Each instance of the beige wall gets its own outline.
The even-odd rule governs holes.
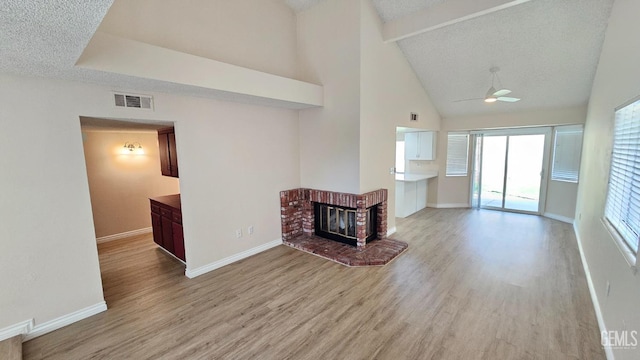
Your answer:
[[[98,30],[119,36],[187,53],[277,75],[294,78],[297,72],[296,35],[296,25],[295,14],[283,1],[267,0],[189,0],[187,7],[182,0],[165,0],[161,1],[147,0],[116,0],[105,17]]]
[[[137,131],[133,132],[83,129],[83,143],[95,230],[97,238],[151,227],[149,204],[149,197],[171,194],[175,194],[180,192],[178,179],[161,175],[159,157],[157,131]],[[139,142],[143,148],[145,154],[139,154],[122,151],[125,142]]]
[[[457,131],[508,128],[578,124],[584,123],[586,116],[586,105],[566,108],[548,109],[516,113],[505,113],[472,117],[450,118],[444,119],[442,123],[443,131],[440,132],[438,150],[442,156],[438,156],[440,176],[434,182],[437,189],[436,206],[442,207],[459,206],[469,203],[470,183],[471,179],[470,175],[462,177],[446,177],[447,133],[451,131]],[[547,180],[547,201],[545,206],[544,213],[569,219],[573,218],[577,188],[577,184]]]
[[[447,131],[506,128],[521,127],[544,126],[575,124],[584,123],[586,115],[586,106],[573,106],[575,107],[543,109],[534,111],[511,113],[507,112],[487,115],[452,118],[444,118],[442,124],[442,128]]]
[[[8,191],[3,196],[0,229],[5,236],[0,254],[0,273],[13,275],[4,280],[0,298],[0,328],[33,318],[39,324],[101,302],[103,298],[80,125],[78,117],[175,121],[181,176],[180,181],[187,262],[187,269],[195,269],[280,238],[279,190],[299,187],[298,126],[297,111],[154,93],[155,111],[115,108],[112,104],[111,88],[61,81],[6,75],[0,76],[0,121],[4,130],[0,136],[0,150],[3,154],[0,181]],[[255,234],[236,239],[234,230],[254,225]],[[35,105],[32,101],[33,97],[40,99]]]
[[[614,109],[635,98],[640,95],[640,50],[637,35],[640,31],[640,24],[637,20],[637,16],[640,12],[640,2],[633,0],[617,0],[613,7],[591,95],[586,123],[576,215],[576,227],[599,307],[607,330],[633,330],[640,331],[640,314],[637,309],[640,298],[640,277],[630,268],[612,237],[601,222],[604,212],[613,135],[614,117]],[[633,350],[613,350],[616,360],[640,359],[640,347]],[[606,282],[610,282],[610,294],[606,293]]]
[[[394,167],[396,126],[408,126],[438,131],[441,119],[408,63],[395,43],[385,44],[382,40],[381,32],[382,24],[370,1],[360,0],[326,0],[298,15],[298,48],[300,56],[301,80],[323,84],[325,91],[325,106],[321,109],[300,110],[300,139],[301,179],[302,186],[319,189],[355,193],[362,193],[382,188],[389,189],[389,212],[388,224],[390,229],[395,226],[395,186],[394,175],[389,173],[389,169]],[[418,112],[421,120],[418,124],[409,121],[410,112]]]
[[[325,104],[323,108],[300,110],[300,175],[302,186],[317,189],[353,193],[360,192],[360,40],[360,0],[326,0],[311,8],[298,14],[298,43],[300,75],[301,80],[323,85],[325,92]]]
[[[280,238],[279,191],[300,186],[299,176],[298,115],[297,111],[157,93],[143,89],[124,89],[2,74],[0,78],[0,139],[1,163],[0,182],[7,191],[2,198],[0,230],[3,235],[3,249],[0,253],[0,274],[12,274],[3,281],[0,296],[0,329],[33,318],[37,325],[101,303],[103,298],[87,174],[84,160],[79,116],[102,118],[151,120],[175,122],[179,158],[184,232],[188,270],[196,269]],[[208,45],[220,52],[209,56],[242,66],[288,76],[295,73],[295,15],[277,1],[216,1],[212,10],[205,0],[193,7],[199,14],[190,13],[196,18],[209,9],[206,21],[216,28],[206,32]],[[122,90],[154,95],[154,111],[114,108],[112,90]],[[157,27],[165,24],[148,24],[149,19],[134,12],[133,18],[126,18],[119,24],[149,36],[143,26]],[[154,28],[161,35],[155,40],[172,39],[173,35]],[[236,240],[235,232],[239,227],[245,230],[245,236]],[[180,12],[185,5],[181,3],[167,8]],[[250,225],[254,225],[255,233],[248,237],[246,229]],[[144,10],[151,11],[162,4],[153,3]],[[176,36],[193,36],[192,29],[185,32]],[[225,17],[217,21],[209,21],[211,16]]]
[[[360,0],[361,11],[360,32],[361,30],[360,86],[360,193],[382,188],[389,189],[388,214],[388,225],[390,229],[395,227],[395,175],[389,173],[389,169],[395,167],[395,143],[397,126],[418,128],[436,131],[440,129],[440,117],[424,89],[396,43],[385,44],[382,39],[382,24],[376,11],[371,2],[367,0]],[[410,122],[410,112],[415,112],[419,114],[418,122]]]

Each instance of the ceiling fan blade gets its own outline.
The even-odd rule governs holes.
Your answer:
[[[462,102],[467,101],[480,100],[484,100],[484,98],[472,98],[468,99],[455,100],[452,102]]]
[[[507,95],[512,92],[510,91],[512,90],[504,89],[500,89],[502,90],[495,91],[493,94],[494,96],[499,97],[506,95]]]
[[[498,101],[509,102],[516,102],[521,100],[520,98],[508,97],[498,97],[497,99]]]

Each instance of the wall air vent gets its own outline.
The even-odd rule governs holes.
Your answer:
[[[114,93],[115,105],[116,107],[135,108],[142,109],[153,110],[153,96],[143,95],[126,94],[118,93]]]

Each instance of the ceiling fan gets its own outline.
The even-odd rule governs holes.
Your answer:
[[[491,67],[490,70],[492,77],[491,86],[487,92],[484,98],[477,98],[457,100],[453,102],[458,102],[476,100],[483,100],[487,103],[493,103],[497,101],[508,102],[516,102],[521,100],[520,98],[510,97],[504,96],[511,93],[511,90],[503,88],[501,82],[497,73],[500,69],[497,67]],[[494,87],[496,78],[497,78],[500,90],[498,90]]]

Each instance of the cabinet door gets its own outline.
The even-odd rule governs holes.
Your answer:
[[[411,133],[405,133],[405,158],[408,160],[420,160],[419,153],[419,132],[413,132]]]
[[[185,261],[185,251],[184,242],[183,229],[181,224],[174,222],[172,225],[174,252],[173,252],[175,256],[184,261]]]
[[[416,182],[416,211],[422,210],[422,209],[426,208],[427,202],[428,180],[423,180]]]
[[[152,222],[153,236],[154,242],[158,244],[159,246],[163,246],[162,220],[160,215],[152,212],[151,215]]]
[[[173,222],[171,218],[166,216],[161,216],[162,226],[162,233],[163,245],[162,245],[165,249],[171,253],[175,254],[174,246],[173,233],[172,226]]]
[[[169,144],[167,134],[163,133],[159,133],[158,135],[159,151],[161,171],[162,175],[167,176],[171,176],[171,171],[169,149]]]
[[[418,149],[420,160],[435,160],[434,145],[434,132],[420,132],[419,135],[419,151]]]
[[[404,187],[404,197],[403,212],[405,217],[410,215],[416,212],[417,206],[417,195],[416,182],[405,182]]]
[[[177,154],[176,145],[175,134],[176,133],[172,132],[167,134],[168,139],[169,155],[170,176],[178,177],[178,167]]]

